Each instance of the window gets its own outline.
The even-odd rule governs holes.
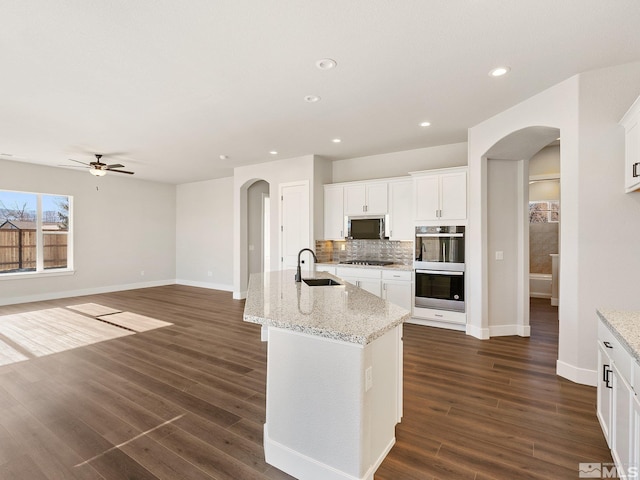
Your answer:
[[[557,223],[559,220],[559,201],[529,201],[529,217],[530,223]]]
[[[72,269],[72,196],[8,191],[0,190],[0,275],[34,272],[39,273]]]

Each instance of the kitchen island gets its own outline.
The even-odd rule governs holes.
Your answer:
[[[395,443],[395,426],[402,417],[402,322],[410,316],[410,312],[324,272],[314,274],[314,278],[330,278],[342,284],[335,286],[310,286],[303,282],[294,283],[294,271],[285,270],[251,275],[243,320],[263,325],[268,343],[267,369],[266,420],[264,431],[265,458],[268,463],[302,480],[372,479],[375,471]]]

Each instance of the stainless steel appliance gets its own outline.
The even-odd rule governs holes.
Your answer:
[[[385,239],[389,237],[389,235],[386,229],[388,224],[386,220],[385,216],[350,216],[346,218],[347,226],[347,239]]]
[[[464,226],[418,226],[415,230],[415,308],[429,308],[461,312],[465,311],[465,258]]]
[[[370,260],[366,259],[358,259],[354,260],[350,260],[338,262],[341,264],[355,265],[376,266],[385,266],[394,264],[390,261]]]
[[[465,257],[464,226],[416,226],[415,231],[415,268],[428,269],[445,270],[464,271]]]

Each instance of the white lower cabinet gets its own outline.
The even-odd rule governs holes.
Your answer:
[[[336,274],[337,276],[354,285],[377,296],[381,297],[381,269],[358,268],[342,267],[336,267]]]
[[[613,406],[613,396],[612,377],[613,373],[612,368],[612,362],[606,348],[601,341],[598,341],[598,350],[599,380],[597,386],[597,416],[604,434],[606,441],[610,448],[612,447],[611,436],[611,430]]]
[[[597,387],[597,415],[614,460],[616,465],[616,470],[618,478],[635,478],[640,472],[640,397],[638,393],[640,389],[640,366],[604,322],[600,319],[598,327],[598,337],[599,379]]]
[[[413,294],[412,271],[396,271],[382,270],[382,298],[407,310],[412,311],[413,299]]]
[[[411,311],[413,290],[412,271],[368,268],[336,267],[336,274],[337,276],[352,284],[401,307]]]
[[[633,390],[627,381],[613,363],[613,414],[612,441],[613,445],[611,447],[614,460],[617,466],[618,476],[624,478],[622,470],[628,468],[631,464],[632,435],[631,412],[632,401],[635,395]]]

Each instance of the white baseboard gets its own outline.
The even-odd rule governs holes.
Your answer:
[[[489,328],[485,328],[474,326],[476,325],[468,324],[466,326],[466,334],[472,336],[476,337],[476,338],[485,340],[490,338],[490,333]]]
[[[561,361],[557,359],[556,370],[556,374],[576,383],[591,386],[597,386],[598,380],[598,371],[580,368]]]
[[[512,336],[516,335],[519,336],[526,337],[530,336],[530,326],[526,326],[515,324],[508,325],[489,326],[489,333],[491,337],[498,336]]]
[[[395,443],[395,437],[393,437],[380,456],[376,460],[362,477],[357,477],[338,470],[331,466],[309,457],[270,439],[266,423],[264,426],[264,441],[265,461],[269,464],[296,478],[302,478],[312,480],[374,480],[374,474]]]
[[[0,298],[0,306],[50,300],[73,297],[91,295],[136,289],[154,287],[159,286],[172,285],[177,282],[174,278],[169,280],[165,280],[142,282],[130,284],[114,285],[75,290],[65,291],[49,292],[10,298]]]
[[[198,281],[194,281],[181,279],[177,279],[176,284],[195,287],[211,289],[216,290],[233,292],[233,285],[212,283]]]
[[[551,299],[551,294],[543,292],[530,292],[529,295],[530,297],[535,298],[540,298]]]
[[[233,299],[239,300],[246,299],[247,295],[247,291],[243,291],[237,292],[238,291],[233,291]]]
[[[551,306],[559,306],[559,299],[555,297],[551,297],[551,298],[550,302]]]

